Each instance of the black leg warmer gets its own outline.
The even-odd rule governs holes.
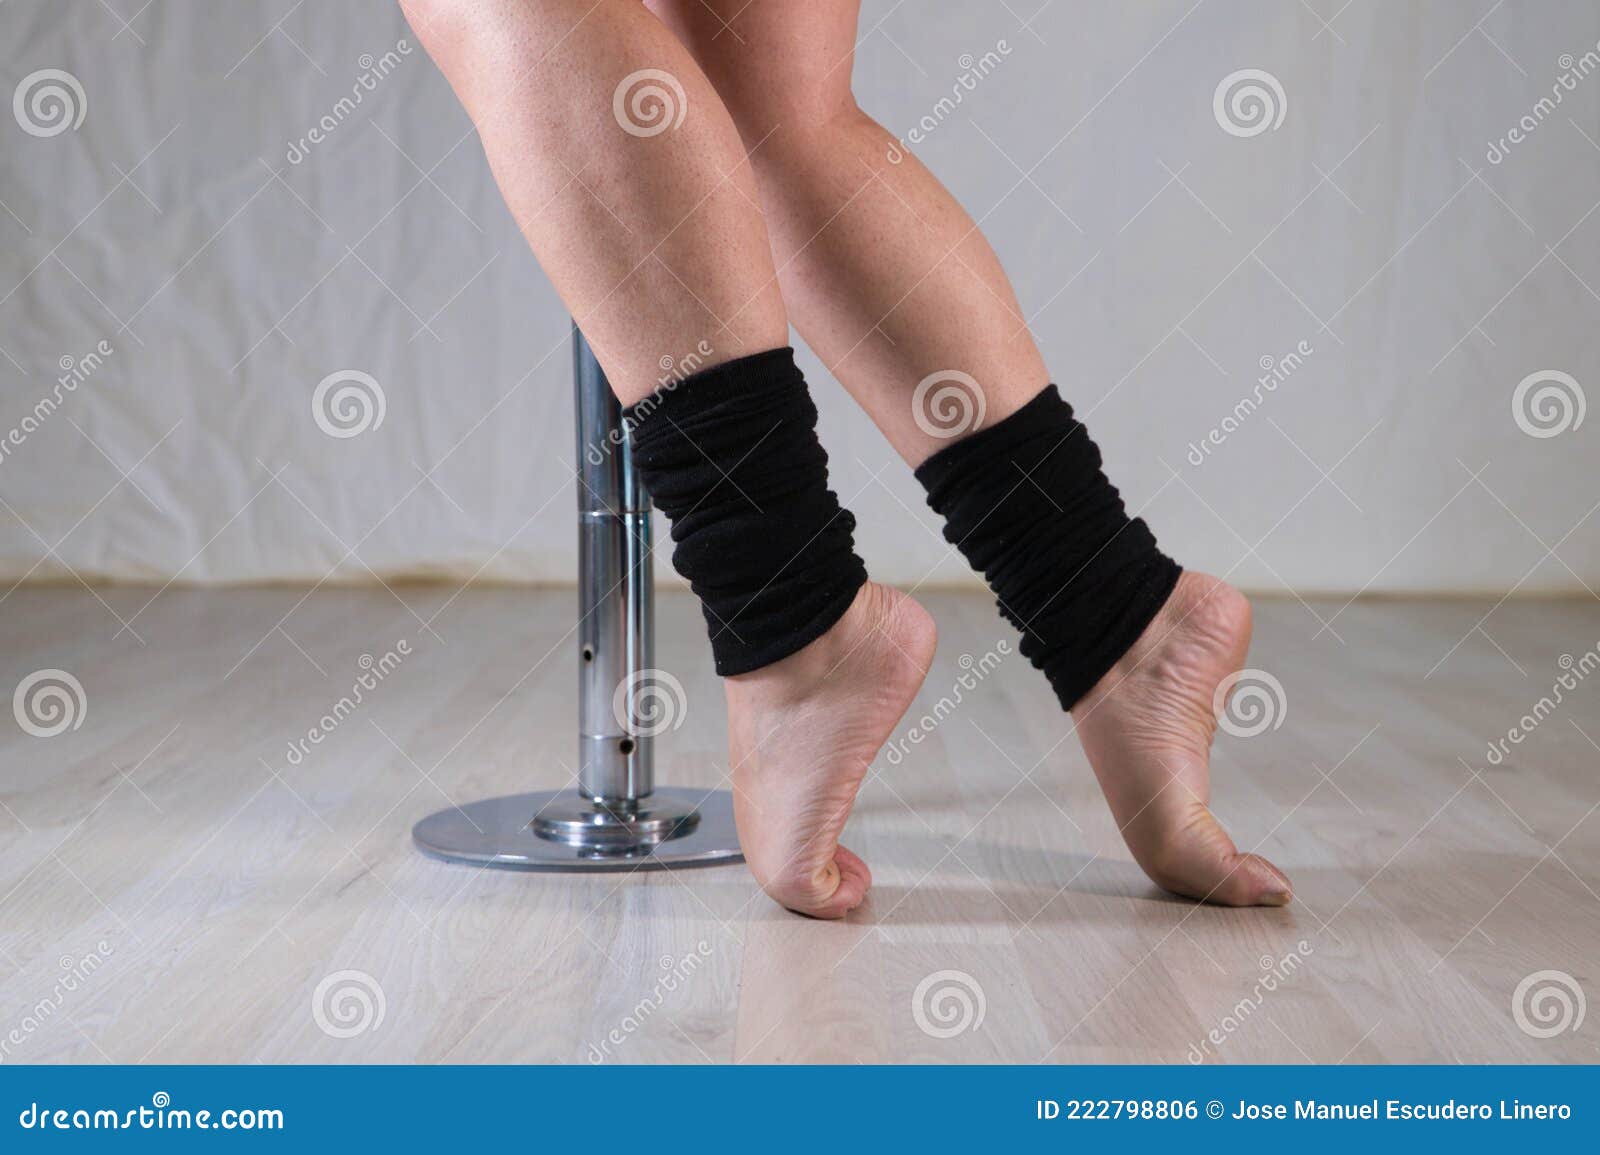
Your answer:
[[[867,577],[864,565],[853,549],[854,519],[827,486],[827,457],[815,433],[817,413],[790,347],[761,353],[705,369],[623,411],[635,463],[652,498],[670,519],[674,565],[702,602],[719,676],[751,672],[795,653],[831,628],[848,608]]]
[[[933,509],[946,519],[945,535],[987,579],[1004,616],[1022,632],[1021,652],[1045,674],[1064,708],[1070,709],[1133,645],[1171,593],[1182,570],[1161,552],[1143,519],[1129,518],[1117,491],[1101,471],[1101,453],[1052,384],[1016,413],[936,453],[916,470]]]

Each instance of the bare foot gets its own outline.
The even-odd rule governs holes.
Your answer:
[[[1263,857],[1240,852],[1209,810],[1209,751],[1216,724],[1213,695],[1226,677],[1243,666],[1251,634],[1251,610],[1245,596],[1215,577],[1185,571],[1165,605],[1134,646],[1072,710],[1083,745],[1131,853],[1152,880],[1167,889],[1196,899],[1234,906],[1288,904],[1292,891],[1287,877]]]
[[[760,884],[773,899],[792,910],[818,918],[840,918],[862,902],[872,879],[865,862],[837,842],[868,766],[906,710],[927,673],[935,649],[936,630],[932,619],[915,601],[900,592],[869,582],[830,631],[794,655],[761,670],[726,679],[735,815],[744,856]]]

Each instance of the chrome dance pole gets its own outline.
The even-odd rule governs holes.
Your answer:
[[[412,835],[425,854],[449,861],[526,870],[620,870],[729,863],[741,860],[729,792],[654,786],[653,740],[683,707],[678,682],[654,668],[650,500],[631,461],[619,404],[582,334],[574,327],[579,535],[578,716],[579,772],[576,790],[538,792],[490,799],[438,811],[417,823]]]

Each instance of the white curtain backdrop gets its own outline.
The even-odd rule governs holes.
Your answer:
[[[1600,586],[1600,415],[1562,414],[1600,389],[1600,69],[1600,7],[1591,0],[1164,0],[1006,4],[867,0],[856,69],[860,101],[950,184],[999,249],[1058,380],[1104,448],[1112,475],[1176,557],[1259,591],[1539,591]],[[295,3],[291,0],[6,0],[0,12],[0,239],[0,577],[223,582],[439,576],[569,582],[575,574],[568,318],[498,199],[471,127],[390,0]],[[836,487],[860,517],[860,544],[877,577],[904,583],[971,581],[923,505],[920,489],[822,367],[807,355]],[[1225,76],[1249,68],[1273,106],[1260,133],[1213,99]]]

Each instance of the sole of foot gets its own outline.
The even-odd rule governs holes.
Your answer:
[[[1183,572],[1171,596],[1131,650],[1072,708],[1076,729],[1126,843],[1138,863],[1156,884],[1183,896],[1228,906],[1287,905],[1293,890],[1284,873],[1262,856],[1241,853],[1210,810],[1210,748],[1217,721],[1215,694],[1226,678],[1244,666],[1251,635],[1251,609],[1244,596],[1221,580],[1204,574]]]
[[[872,880],[866,863],[837,843],[869,765],[903,715],[927,675],[936,644],[936,626],[926,611],[906,594],[870,582],[864,585],[843,617],[823,636],[784,660],[754,672],[725,679],[735,813],[743,853],[759,884],[774,900],[795,912],[822,919],[840,918],[863,902]]]

